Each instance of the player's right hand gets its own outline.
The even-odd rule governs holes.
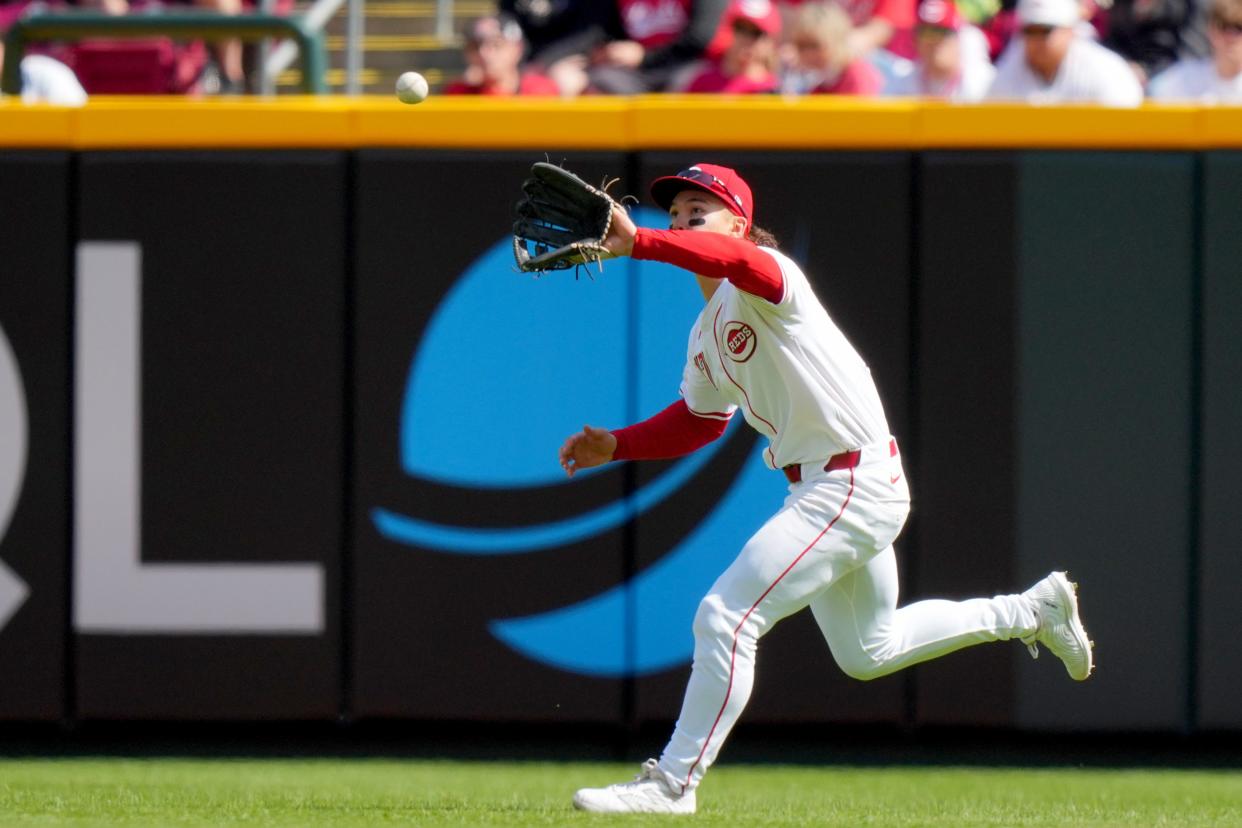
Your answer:
[[[577,470],[602,465],[611,461],[617,446],[617,440],[608,430],[600,429],[585,425],[582,431],[571,435],[559,449],[559,460],[568,477],[572,477]]]

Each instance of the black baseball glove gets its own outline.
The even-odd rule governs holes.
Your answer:
[[[564,168],[545,162],[536,162],[531,169],[531,175],[522,185],[523,198],[516,204],[513,231],[514,256],[519,269],[525,272],[541,272],[564,269],[613,257],[603,246],[611,227],[613,207],[618,203],[603,189],[592,186]]]

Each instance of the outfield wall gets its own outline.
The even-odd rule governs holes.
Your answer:
[[[385,719],[635,723],[673,719],[687,672],[694,602],[754,528],[780,504],[785,481],[762,467],[753,433],[736,423],[711,453],[675,463],[614,466],[566,485],[554,461],[560,439],[586,422],[613,427],[650,414],[675,398],[686,334],[701,302],[691,281],[667,267],[616,261],[599,273],[533,279],[513,273],[507,243],[511,208],[527,165],[545,154],[594,180],[620,175],[616,192],[642,193],[649,178],[704,159],[740,168],[756,193],[757,217],[805,267],[827,307],[871,364],[911,477],[915,511],[899,545],[904,601],[1008,592],[1063,566],[1083,585],[1084,615],[1098,647],[1098,675],[1077,686],[1049,656],[1033,663],[1018,644],[983,647],[871,683],[852,682],[836,669],[809,614],[786,620],[765,639],[748,721],[998,725],[1040,730],[1177,731],[1242,728],[1232,595],[1241,581],[1235,421],[1242,406],[1242,113],[1236,110],[1044,110],[647,99],[516,105],[437,101],[419,108],[337,100],[268,104],[106,100],[80,111],[0,105],[0,668],[0,719]]]

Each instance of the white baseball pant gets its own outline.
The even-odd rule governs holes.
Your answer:
[[[692,670],[676,729],[658,764],[671,781],[687,792],[698,785],[748,701],[752,689],[757,640],[779,620],[809,605],[837,663],[851,677],[867,681],[970,645],[1025,636],[1035,631],[1035,612],[1019,594],[963,601],[927,600],[897,610],[898,582],[893,542],[904,525],[909,509],[909,492],[900,460],[887,441],[863,448],[857,467],[824,472],[824,462],[802,464],[802,482],[793,484],[781,510],[755,534],[701,602],[694,621],[695,646]]]

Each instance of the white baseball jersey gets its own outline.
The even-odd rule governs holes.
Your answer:
[[[998,61],[997,74],[987,94],[987,100],[1017,100],[1035,104],[1092,103],[1120,107],[1136,107],[1143,101],[1143,91],[1138,79],[1123,58],[1092,40],[1077,35],[1072,43],[1056,75],[1050,84],[1034,72],[1026,62],[1024,45],[1020,37],[1015,37]]]
[[[1153,78],[1149,83],[1148,94],[1152,99],[1174,101],[1172,100],[1195,101],[1207,103],[1242,103],[1242,72],[1231,78],[1221,77],[1210,58],[1181,60]]]
[[[836,454],[888,439],[888,424],[869,368],[828,315],[798,265],[777,250],[760,247],[781,266],[785,290],[780,302],[773,304],[722,281],[691,330],[681,392],[689,408],[699,415],[727,418],[739,407],[748,423],[770,440],[764,459],[771,468],[826,459]]]

